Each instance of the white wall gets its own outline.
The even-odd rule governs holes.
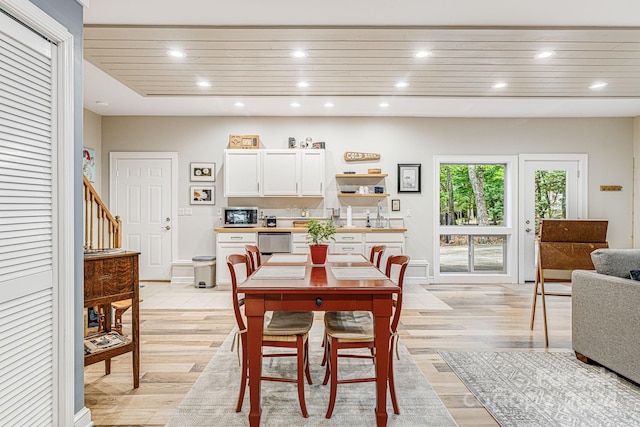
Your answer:
[[[347,200],[338,201],[335,174],[347,170],[365,172],[370,167],[378,167],[390,175],[386,181],[386,191],[401,201],[402,216],[411,208],[412,216],[404,219],[408,231],[407,250],[412,259],[428,260],[432,266],[433,216],[433,159],[435,155],[473,154],[570,153],[587,153],[589,157],[589,217],[609,219],[608,241],[612,247],[632,247],[633,118],[502,119],[337,117],[333,118],[251,117],[106,117],[102,118],[102,146],[103,194],[108,194],[108,153],[112,151],[175,151],[179,153],[179,208],[192,207],[194,216],[178,216],[179,233],[178,260],[190,260],[192,256],[214,253],[214,234],[212,230],[217,224],[216,208],[228,205],[256,205],[264,209],[266,214],[285,216],[295,208],[310,208],[312,215],[322,216],[326,207],[346,206]],[[325,141],[327,154],[327,193],[325,199],[223,199],[222,164],[223,149],[227,147],[229,134],[259,134],[264,148],[286,148],[288,137],[294,137],[299,141],[309,136],[315,141]],[[189,162],[216,162],[216,206],[190,206],[188,198],[189,178]],[[397,194],[396,171],[398,163],[422,163],[422,194]],[[381,162],[344,163],[342,155],[345,151],[377,152],[382,154]],[[599,185],[623,185],[622,192],[599,192]],[[354,206],[354,215],[363,214],[366,206]],[[389,200],[384,214],[389,213]]]

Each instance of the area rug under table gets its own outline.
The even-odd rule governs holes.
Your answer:
[[[307,408],[310,418],[303,418],[300,411],[296,384],[262,381],[262,405],[261,426],[346,426],[350,427],[375,425],[375,383],[339,384],[336,404],[332,418],[327,420],[325,416],[329,399],[329,386],[323,386],[324,368],[320,366],[322,358],[321,336],[322,326],[317,324],[312,328],[310,344],[310,359],[313,384],[305,387]],[[249,390],[246,395],[241,413],[235,413],[240,377],[237,354],[230,351],[233,332],[225,341],[170,419],[166,426],[248,426]],[[404,345],[400,345],[400,360],[395,360],[396,386],[401,414],[395,415],[388,396],[389,426],[424,426],[443,427],[457,426]],[[350,377],[373,376],[373,363],[363,359],[341,359],[339,369],[342,379],[348,372]],[[295,377],[295,358],[267,358],[264,363],[263,374],[281,376],[286,372]]]
[[[613,427],[640,426],[640,388],[604,368],[585,364],[576,359],[574,353],[487,352],[442,352],[438,352],[468,388],[502,426],[550,426]]]

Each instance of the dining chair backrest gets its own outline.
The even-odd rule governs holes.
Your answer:
[[[403,295],[403,288],[405,272],[409,262],[410,257],[406,255],[397,255],[388,257],[386,268],[386,275],[400,287],[400,292],[398,293],[397,298],[394,302],[395,309],[391,323],[391,331],[396,333],[399,322],[402,305]]]
[[[374,264],[379,270],[381,262],[386,246],[384,245],[376,245],[371,248],[370,257],[370,262]]]
[[[239,284],[237,266],[244,266],[247,278],[250,274],[250,263],[248,254],[232,254],[227,256],[227,260],[226,260],[231,279],[232,289],[232,299],[234,308],[234,312],[239,330],[242,331],[246,329],[246,326],[240,309],[244,304],[244,299],[239,296],[237,285]]]
[[[258,268],[261,266],[261,254],[258,246],[254,245],[245,245],[246,252],[249,256],[250,266],[250,274],[254,272]]]

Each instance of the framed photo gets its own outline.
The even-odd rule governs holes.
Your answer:
[[[215,163],[196,163],[192,162],[190,165],[190,181],[200,181],[215,182]]]
[[[196,204],[215,205],[215,186],[190,186],[190,204]]]
[[[398,193],[421,193],[421,164],[398,164]]]
[[[391,210],[394,211],[400,211],[400,200],[398,199],[392,199],[391,202]]]
[[[316,149],[325,149],[325,142],[313,142],[311,148]]]

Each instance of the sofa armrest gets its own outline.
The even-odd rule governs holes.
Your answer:
[[[636,382],[640,382],[640,311],[640,282],[608,275],[600,274],[594,271],[577,270],[572,273],[572,346],[575,351]]]

